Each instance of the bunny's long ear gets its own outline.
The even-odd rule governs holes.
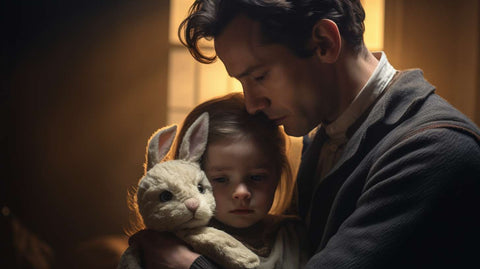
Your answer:
[[[198,162],[205,151],[208,138],[209,116],[207,112],[205,112],[197,118],[193,124],[189,128],[186,132],[181,144],[179,154],[179,158],[185,160],[193,162]]]
[[[171,147],[176,134],[177,128],[176,124],[171,126],[165,127],[159,130],[153,134],[148,143],[147,154],[147,165],[146,170],[149,170],[163,159],[169,151]]]

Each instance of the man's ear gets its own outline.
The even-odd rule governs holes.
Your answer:
[[[313,26],[312,31],[312,44],[314,48],[314,52],[319,59],[324,63],[332,63],[336,62],[339,56],[341,50],[342,42],[341,36],[338,27],[336,23],[331,20],[327,19],[321,19]]]

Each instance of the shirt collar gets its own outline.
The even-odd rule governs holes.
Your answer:
[[[367,82],[344,112],[333,122],[327,125],[324,125],[326,133],[331,140],[346,140],[346,131],[368,108],[385,89],[386,87],[392,79],[396,71],[388,61],[384,52],[374,52],[373,55],[380,61]]]

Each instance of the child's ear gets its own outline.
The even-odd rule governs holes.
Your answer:
[[[147,165],[146,170],[149,170],[158,163],[166,156],[169,151],[171,147],[176,134],[177,126],[173,125],[160,129],[153,134],[148,143],[147,154]]]
[[[180,146],[179,154],[179,158],[185,160],[193,162],[199,162],[206,148],[208,138],[209,120],[209,116],[207,112],[203,112],[187,130]]]
[[[341,36],[337,24],[331,20],[327,19],[321,19],[313,26],[312,31],[312,37],[311,39],[315,54],[319,58],[322,63],[335,63],[337,60],[341,51],[342,41]]]

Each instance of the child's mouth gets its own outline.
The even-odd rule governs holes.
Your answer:
[[[230,211],[230,213],[238,215],[241,215],[252,214],[254,211],[250,209],[238,209]]]

